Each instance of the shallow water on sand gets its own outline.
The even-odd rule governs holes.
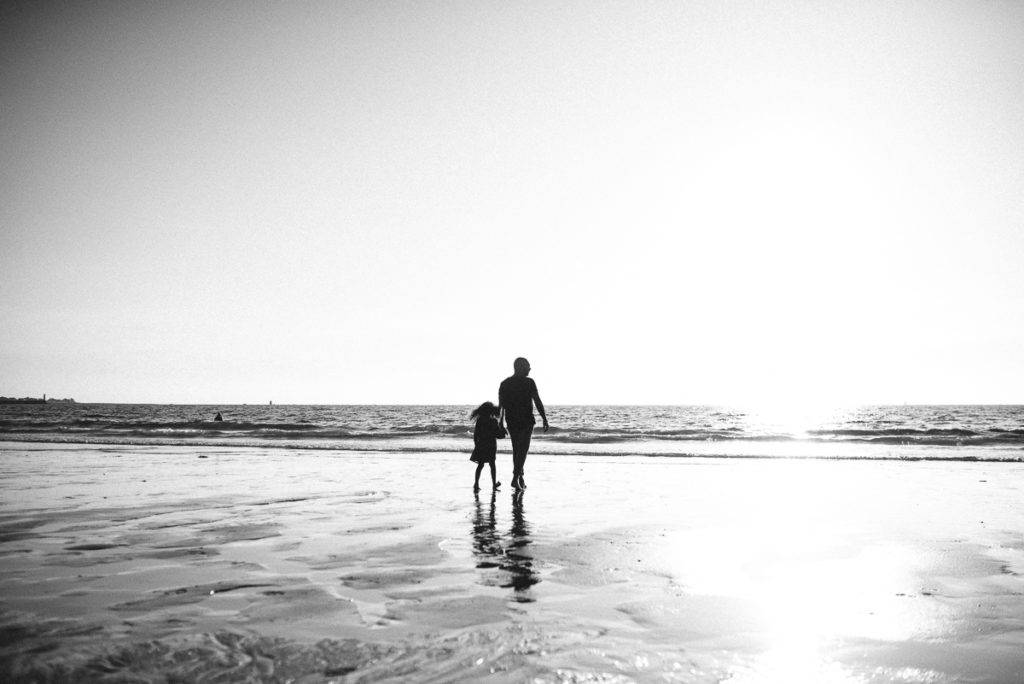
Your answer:
[[[63,447],[11,443],[0,445],[0,599],[0,672],[15,680],[140,679],[323,681],[475,680],[485,675],[497,681],[1007,681],[1024,669],[1024,513],[1015,505],[1024,491],[1024,466],[1013,463],[901,463],[615,459],[530,456],[527,492],[471,493],[472,467],[461,454],[390,454],[170,447]]]

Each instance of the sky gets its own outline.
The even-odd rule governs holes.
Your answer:
[[[492,399],[516,356],[527,356],[548,404],[1024,403],[1024,2],[427,2],[7,3],[0,16],[0,396],[70,396],[80,401],[206,403],[476,403]]]

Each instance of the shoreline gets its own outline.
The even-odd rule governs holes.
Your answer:
[[[0,595],[4,606],[0,624],[10,639],[0,651],[0,671],[17,678],[125,676],[304,678],[308,681],[432,679],[514,681],[583,679],[697,681],[829,680],[834,681],[1001,681],[1024,669],[1024,514],[1016,504],[1024,493],[1024,467],[1016,463],[865,461],[861,460],[604,458],[531,455],[527,463],[528,490],[520,497],[506,489],[473,497],[467,453],[413,453],[333,452],[232,447],[48,445],[43,449],[4,442],[0,444]],[[507,454],[499,454],[499,480],[511,474]]]
[[[642,448],[656,442],[624,441],[622,449],[586,450],[574,445],[534,438],[530,454],[550,457],[619,458],[627,457],[672,459],[846,461],[889,462],[933,462],[1024,463],[1024,447],[962,447],[942,445],[875,445],[855,443],[813,442],[794,441],[770,443],[765,441],[693,441],[686,444],[697,447],[697,451],[660,451]],[[454,454],[469,453],[471,449],[469,438],[456,438],[434,443],[422,440],[410,440],[404,445],[399,437],[385,441],[393,447],[368,446],[368,442],[385,442],[373,439],[331,440],[247,440],[243,438],[212,439],[200,437],[191,442],[186,438],[108,437],[72,438],[58,439],[53,436],[34,438],[23,434],[0,438],[0,450],[5,444],[14,445],[43,444],[58,447],[177,447],[193,449],[223,448],[388,454],[414,454],[433,453]],[[775,453],[754,453],[756,446],[779,445]],[[510,447],[499,440],[499,453],[510,457]],[[848,453],[813,453],[838,449]],[[892,453],[895,449],[906,453]]]

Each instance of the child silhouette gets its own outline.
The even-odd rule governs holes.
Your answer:
[[[479,481],[481,472],[485,464],[489,464],[493,489],[497,489],[501,483],[496,480],[496,467],[495,463],[497,446],[497,439],[505,436],[505,432],[497,421],[498,409],[493,403],[488,401],[483,403],[473,411],[470,417],[476,420],[474,431],[474,449],[470,459],[477,464],[474,482],[474,491],[479,491]]]

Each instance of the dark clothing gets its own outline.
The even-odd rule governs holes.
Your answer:
[[[533,425],[529,425],[521,428],[515,428],[509,427],[509,436],[511,441],[513,460],[513,485],[523,473],[526,458],[530,445],[533,429]]]
[[[504,411],[505,419],[510,431],[517,428],[532,427],[535,423],[533,412],[534,402],[543,416],[544,410],[534,380],[528,377],[514,375],[503,380],[499,387],[499,405]]]
[[[501,435],[501,430],[498,421],[492,416],[482,417],[477,420],[474,430],[474,449],[470,460],[477,463],[492,463],[496,460],[497,440]]]

